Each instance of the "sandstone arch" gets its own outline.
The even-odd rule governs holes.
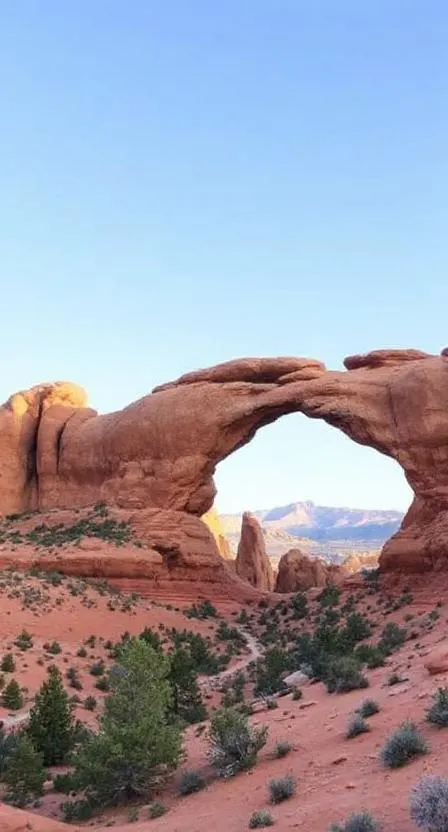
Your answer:
[[[89,505],[100,500],[129,510],[150,508],[182,513],[198,518],[210,509],[215,494],[213,475],[218,462],[249,441],[258,429],[287,413],[301,412],[312,418],[320,418],[343,431],[356,442],[370,446],[397,460],[416,496],[399,532],[386,544],[380,560],[383,570],[404,569],[419,571],[444,566],[448,555],[448,361],[445,355],[437,356],[413,350],[381,350],[345,359],[345,371],[328,371],[320,361],[303,358],[240,359],[188,374],[115,413],[100,416],[86,407],[82,389],[66,383],[43,385],[12,396],[0,410],[0,513]]]

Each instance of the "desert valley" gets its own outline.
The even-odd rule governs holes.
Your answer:
[[[411,350],[381,350],[347,358],[344,371],[330,371],[319,360],[300,358],[240,359],[188,374],[115,413],[100,416],[88,407],[85,391],[70,383],[45,384],[13,394],[0,410],[0,721],[0,829],[6,832],[62,832],[71,828],[195,832],[212,827],[219,832],[268,827],[339,832],[441,832],[448,827],[448,784],[446,780],[448,720],[448,510],[446,486],[448,455],[448,357]],[[307,503],[233,517],[216,514],[214,472],[220,461],[252,439],[258,429],[292,411],[324,420],[357,441],[394,458],[404,470],[415,497],[405,518],[394,512],[344,512]]]

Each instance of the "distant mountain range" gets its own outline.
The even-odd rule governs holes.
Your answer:
[[[259,519],[264,532],[268,554],[272,557],[281,556],[288,548],[299,547],[313,554],[320,554],[333,561],[342,560],[349,552],[370,551],[379,550],[387,539],[399,529],[403,516],[401,512],[389,510],[367,510],[338,507],[319,506],[310,501],[305,501],[268,509],[251,512]],[[220,516],[224,532],[235,552],[238,544],[242,514],[225,514]]]

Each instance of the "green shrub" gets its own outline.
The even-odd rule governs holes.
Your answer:
[[[52,665],[48,670],[48,677],[42,684],[40,689],[35,698],[35,704],[31,711],[27,731],[35,749],[43,754],[44,765],[58,765],[63,763],[74,746],[75,739],[73,714],[68,695],[64,689],[61,675],[56,666]]]
[[[291,699],[294,701],[298,701],[302,699],[303,697],[303,693],[302,689],[297,686],[293,688],[292,693]]]
[[[393,686],[397,684],[399,684],[405,681],[398,673],[394,672],[388,676],[387,681],[387,685],[389,686]]]
[[[101,659],[100,661],[96,662],[89,668],[89,672],[92,676],[97,677],[104,675],[105,671],[105,667],[104,663]]]
[[[428,749],[427,743],[413,722],[406,721],[392,734],[388,737],[381,751],[380,756],[383,763],[390,768],[396,768],[401,767],[409,762],[415,757],[427,753]]]
[[[440,727],[448,727],[448,687],[442,688],[441,686],[433,696],[430,706],[426,712],[426,717],[427,721]]]
[[[137,822],[139,818],[139,811],[137,807],[133,806],[128,809],[127,818],[128,822],[131,823]]]
[[[94,696],[90,695],[85,698],[83,705],[84,704],[84,709],[91,711],[95,710],[95,709],[97,705],[97,701]]]
[[[43,767],[42,756],[34,748],[30,739],[23,733],[19,738],[9,760],[8,766],[4,776],[4,781],[7,787],[5,798],[7,802],[22,808],[42,795],[46,775]]]
[[[292,749],[292,745],[287,741],[280,741],[276,744],[275,751],[275,756],[278,758],[282,758],[288,755]]]
[[[362,716],[358,712],[350,718],[345,735],[347,739],[353,738],[361,734],[369,731],[370,729],[368,724]]]
[[[69,773],[57,774],[53,777],[53,787],[56,792],[65,794],[69,794],[76,789],[76,784],[74,783],[72,774],[68,772]]]
[[[96,808],[113,806],[136,797],[143,799],[150,795],[156,784],[160,786],[162,775],[166,776],[178,763],[181,752],[181,735],[179,725],[170,722],[171,691],[167,678],[169,670],[169,660],[140,639],[131,637],[121,648],[117,665],[110,673],[111,695],[105,699],[104,712],[99,719],[99,732],[91,736],[79,749],[74,758],[74,776],[79,788],[85,791],[85,798]]]
[[[22,708],[24,704],[24,701],[20,686],[13,677],[3,690],[1,697],[2,706],[11,710],[18,710]]]
[[[68,822],[81,821],[87,820],[91,818],[95,809],[91,804],[88,799],[84,798],[79,800],[61,803],[60,808],[63,815],[63,819]]]
[[[84,658],[88,657],[87,656],[87,651],[85,647],[83,646],[81,646],[78,650],[76,655],[79,657]]]
[[[364,812],[353,814],[343,825],[337,824],[333,824],[330,829],[330,832],[381,832],[381,826],[373,817],[370,813],[363,811]]]
[[[291,598],[290,602],[293,614],[293,618],[299,620],[307,617],[308,613],[308,605],[306,596],[303,593],[299,592]]]
[[[66,672],[66,677],[68,681],[70,687],[74,688],[76,690],[81,690],[83,687],[82,683],[79,678],[77,669],[74,667],[69,667]]]
[[[6,653],[3,658],[0,665],[0,670],[5,673],[11,673],[15,671],[15,662],[12,653]]]
[[[196,770],[191,770],[183,773],[180,780],[178,790],[180,795],[184,796],[198,792],[205,787],[205,782],[201,773]]]
[[[103,692],[107,692],[111,689],[110,688],[109,680],[107,676],[101,676],[95,684],[95,688],[100,691]]]
[[[367,718],[379,712],[380,708],[377,702],[371,698],[367,698],[362,702],[360,706],[357,710],[361,717]]]
[[[296,791],[296,782],[292,775],[287,775],[283,777],[270,780],[268,787],[270,800],[273,804],[277,804],[286,800],[293,796]]]
[[[416,826],[428,832],[445,832],[448,828],[448,780],[437,776],[428,775],[424,777],[413,787],[410,797],[410,814],[412,819]]]
[[[24,651],[30,649],[33,645],[33,640],[31,635],[25,630],[23,630],[16,639],[14,643],[20,650]]]
[[[53,655],[61,654],[62,650],[62,649],[60,645],[57,641],[54,641],[49,644],[44,645],[44,649],[49,653]]]
[[[250,818],[248,825],[250,829],[261,828],[271,826],[275,823],[269,811],[263,809],[253,813]]]
[[[181,646],[177,646],[169,655],[170,667],[168,677],[172,693],[172,700],[171,709],[174,714],[187,724],[194,724],[206,720],[207,712],[203,702],[197,679],[197,673],[194,665],[194,661],[189,651]]]
[[[395,622],[389,622],[383,629],[380,641],[378,645],[379,649],[386,655],[389,655],[393,652],[401,647],[405,643],[406,637],[406,630],[401,628]]]
[[[10,758],[16,747],[18,741],[21,735],[19,732],[11,731],[7,731],[0,725],[0,780],[2,779],[8,767]]]
[[[340,591],[335,585],[329,584],[320,594],[318,597],[318,601],[322,607],[328,607],[335,606],[339,603],[340,597]]]
[[[167,808],[163,804],[159,802],[155,802],[151,804],[148,810],[148,815],[150,819],[155,819],[162,816],[167,813]]]
[[[329,693],[342,693],[351,691],[357,689],[368,687],[368,680],[362,673],[358,662],[353,656],[341,656],[330,661],[327,670],[325,677],[326,686]]]
[[[249,769],[255,764],[259,752],[266,743],[268,730],[266,726],[255,728],[250,727],[246,716],[234,708],[220,708],[212,717],[208,734],[209,748],[208,754],[211,764],[216,767],[220,776],[225,778],[233,776],[239,771]]]

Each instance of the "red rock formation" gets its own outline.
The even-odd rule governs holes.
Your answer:
[[[210,530],[214,538],[221,556],[226,560],[233,560],[234,556],[232,553],[229,542],[225,535],[220,517],[216,509],[212,508],[201,518]]]
[[[317,558],[313,558],[305,554],[298,549],[292,549],[283,555],[279,562],[276,582],[275,587],[275,591],[279,593],[287,593],[307,590],[313,587],[324,587],[329,583],[334,583],[338,573],[334,568],[330,569],[325,562]]]
[[[0,511],[4,513],[39,508],[82,506],[101,501],[128,509],[159,508],[200,516],[211,507],[215,493],[213,475],[218,462],[249,441],[258,429],[287,413],[298,411],[336,426],[358,443],[368,445],[399,461],[416,496],[399,532],[384,546],[380,569],[421,571],[448,566],[448,361],[445,355],[433,356],[413,350],[382,350],[346,359],[346,371],[328,372],[320,362],[302,358],[242,359],[189,374],[161,388],[119,412],[101,416],[86,408],[83,391],[70,384],[44,385],[12,397],[0,411]]]
[[[5,543],[0,546],[0,569],[14,565],[24,570],[36,567],[45,571],[59,571],[68,575],[103,578],[128,590],[155,597],[175,597],[189,600],[198,598],[233,599],[243,603],[258,600],[261,596],[255,589],[239,578],[224,559],[219,556],[211,532],[199,518],[183,513],[159,509],[146,509],[133,512],[117,509],[109,509],[107,520],[127,523],[134,536],[124,545],[116,546],[98,537],[83,536],[77,545],[37,547],[27,541],[26,534],[39,525],[44,524],[50,529],[58,524],[68,527],[85,519],[93,520],[87,508],[75,513],[70,510],[57,510],[35,514],[9,527],[11,531],[19,531],[22,539],[19,543]]]
[[[274,587],[274,577],[272,567],[266,551],[262,529],[256,518],[248,512],[244,512],[242,519],[241,536],[239,542],[236,563],[236,572],[243,579],[247,581],[253,586],[263,591],[272,591]]]

